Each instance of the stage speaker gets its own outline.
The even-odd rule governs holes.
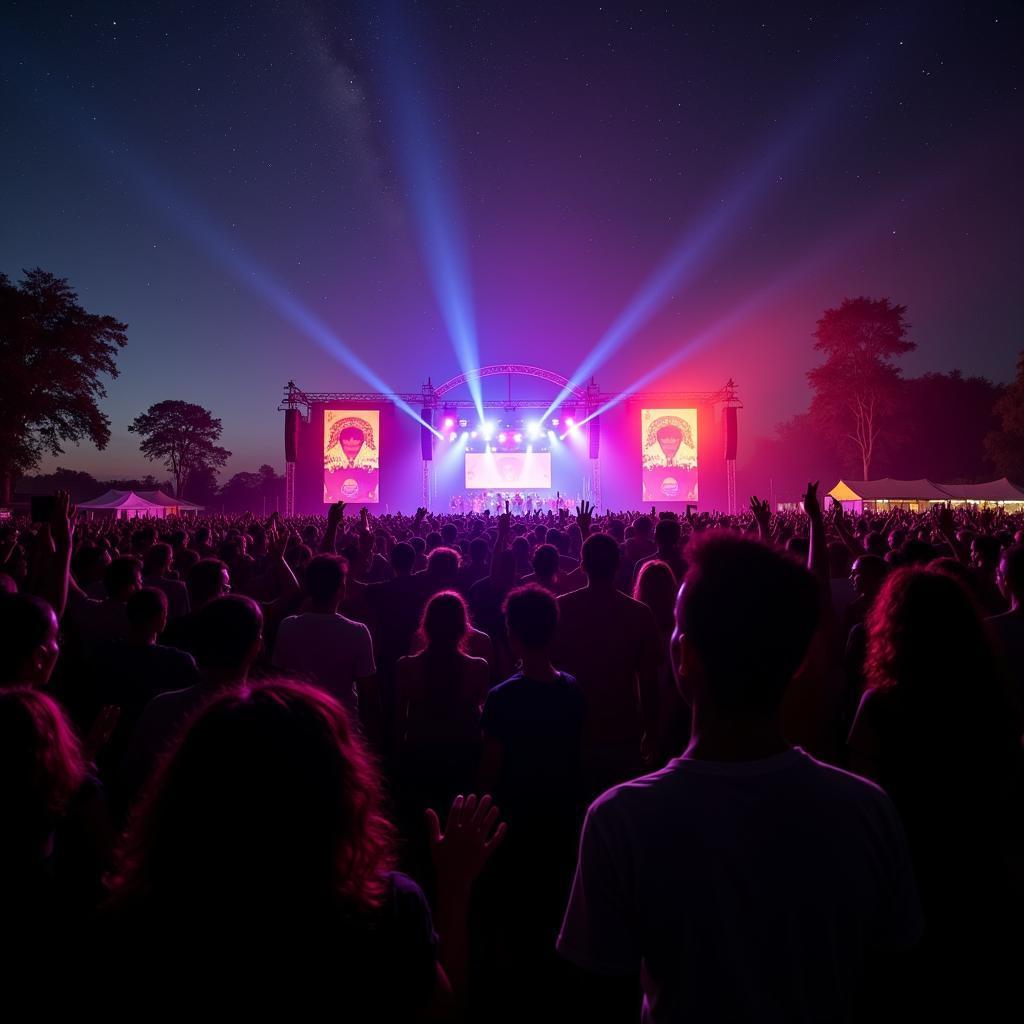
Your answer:
[[[292,463],[296,462],[299,444],[300,412],[297,408],[286,409],[285,428],[285,446],[286,462]]]
[[[723,411],[723,419],[725,450],[724,457],[726,461],[735,461],[737,457],[737,408],[733,406],[727,406]]]
[[[599,458],[600,437],[600,416],[595,416],[589,422],[589,455],[591,459],[595,459]]]
[[[423,461],[431,461],[433,449],[433,434],[430,428],[432,420],[432,410],[424,407],[421,411],[421,417],[426,425],[421,427],[421,455]]]

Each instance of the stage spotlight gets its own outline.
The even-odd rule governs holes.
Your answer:
[[[452,431],[449,435],[449,440],[450,442],[454,442],[458,436],[456,432]]]
[[[454,425],[454,420],[448,416],[444,421],[444,427],[447,429],[451,429]]]
[[[460,428],[466,428],[468,425],[468,420],[464,418],[460,418],[459,423]]]
[[[504,444],[507,440],[507,434],[503,432],[498,435],[498,439],[499,443]]]
[[[461,436],[461,438],[463,445],[467,445],[469,441],[470,436],[468,431],[464,431]]]
[[[470,434],[471,438],[476,439],[478,435],[478,432],[474,430]]]
[[[495,424],[490,421],[486,421],[481,424],[481,430],[485,439],[489,439],[494,436]]]
[[[532,438],[539,437],[541,432],[539,424],[535,421],[531,421],[528,425],[528,436]]]
[[[529,444],[526,449],[527,453],[532,453],[533,451],[533,445]]]
[[[518,444],[522,442],[523,437],[521,433],[516,433],[514,436],[514,442]]]
[[[552,426],[555,427],[559,426],[560,422],[559,418],[553,418],[551,421]],[[553,431],[549,431],[550,434]]]
[[[556,441],[556,436],[554,429],[549,429],[547,432],[548,437],[550,441]]]
[[[566,424],[571,430],[575,425],[574,418],[570,417],[566,419]]]

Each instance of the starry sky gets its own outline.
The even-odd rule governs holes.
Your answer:
[[[732,375],[740,386],[747,441],[807,406],[814,321],[846,295],[888,296],[906,306],[918,348],[903,364],[907,374],[954,369],[1010,380],[1024,333],[1021,68],[1023,8],[1016,2],[619,3],[483,2],[172,2],[156,4],[8,0],[0,14],[0,270],[13,277],[37,264],[70,280],[88,309],[127,321],[130,337],[106,403],[114,437],[105,453],[84,445],[48,462],[110,476],[148,471],[126,424],[151,403],[171,397],[200,402],[222,418],[230,472],[283,463],[280,392],[289,377],[308,390],[418,389],[428,376],[439,384],[468,361],[534,363],[569,376],[596,350],[595,378],[608,393],[628,388],[661,366],[649,389],[712,390]]]

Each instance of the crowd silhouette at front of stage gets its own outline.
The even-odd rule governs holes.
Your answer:
[[[10,1008],[22,987],[34,1007],[114,1016],[171,1012],[273,1012],[356,1021],[817,1021],[1011,1017],[1018,992],[1024,881],[1021,738],[1024,727],[1024,515],[968,508],[852,513],[822,506],[811,484],[800,512],[774,513],[756,498],[744,515],[598,512],[589,506],[526,514],[348,515],[340,502],[324,517],[82,521],[60,494],[50,522],[10,521],[0,534],[0,966]]]

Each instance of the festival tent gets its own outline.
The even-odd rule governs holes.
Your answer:
[[[79,503],[77,509],[92,514],[98,513],[109,514],[116,518],[131,518],[144,517],[163,518],[168,514],[166,506],[148,499],[137,492],[112,489],[92,501]]]
[[[135,492],[138,496],[155,504],[163,506],[166,510],[166,515],[178,515],[185,512],[193,512],[202,511],[204,507],[181,498],[177,498],[167,494],[161,490],[143,490]]]
[[[940,488],[950,497],[952,503],[1009,504],[1024,504],[1024,488],[1020,487],[1003,477],[997,480],[976,484],[940,484]]]
[[[948,493],[927,479],[911,480],[884,479],[869,481],[840,481],[829,491],[829,495],[843,504],[848,511],[862,511],[864,507],[873,508],[892,506],[908,507],[915,511],[922,511],[928,508],[931,502],[944,502],[951,499]]]

